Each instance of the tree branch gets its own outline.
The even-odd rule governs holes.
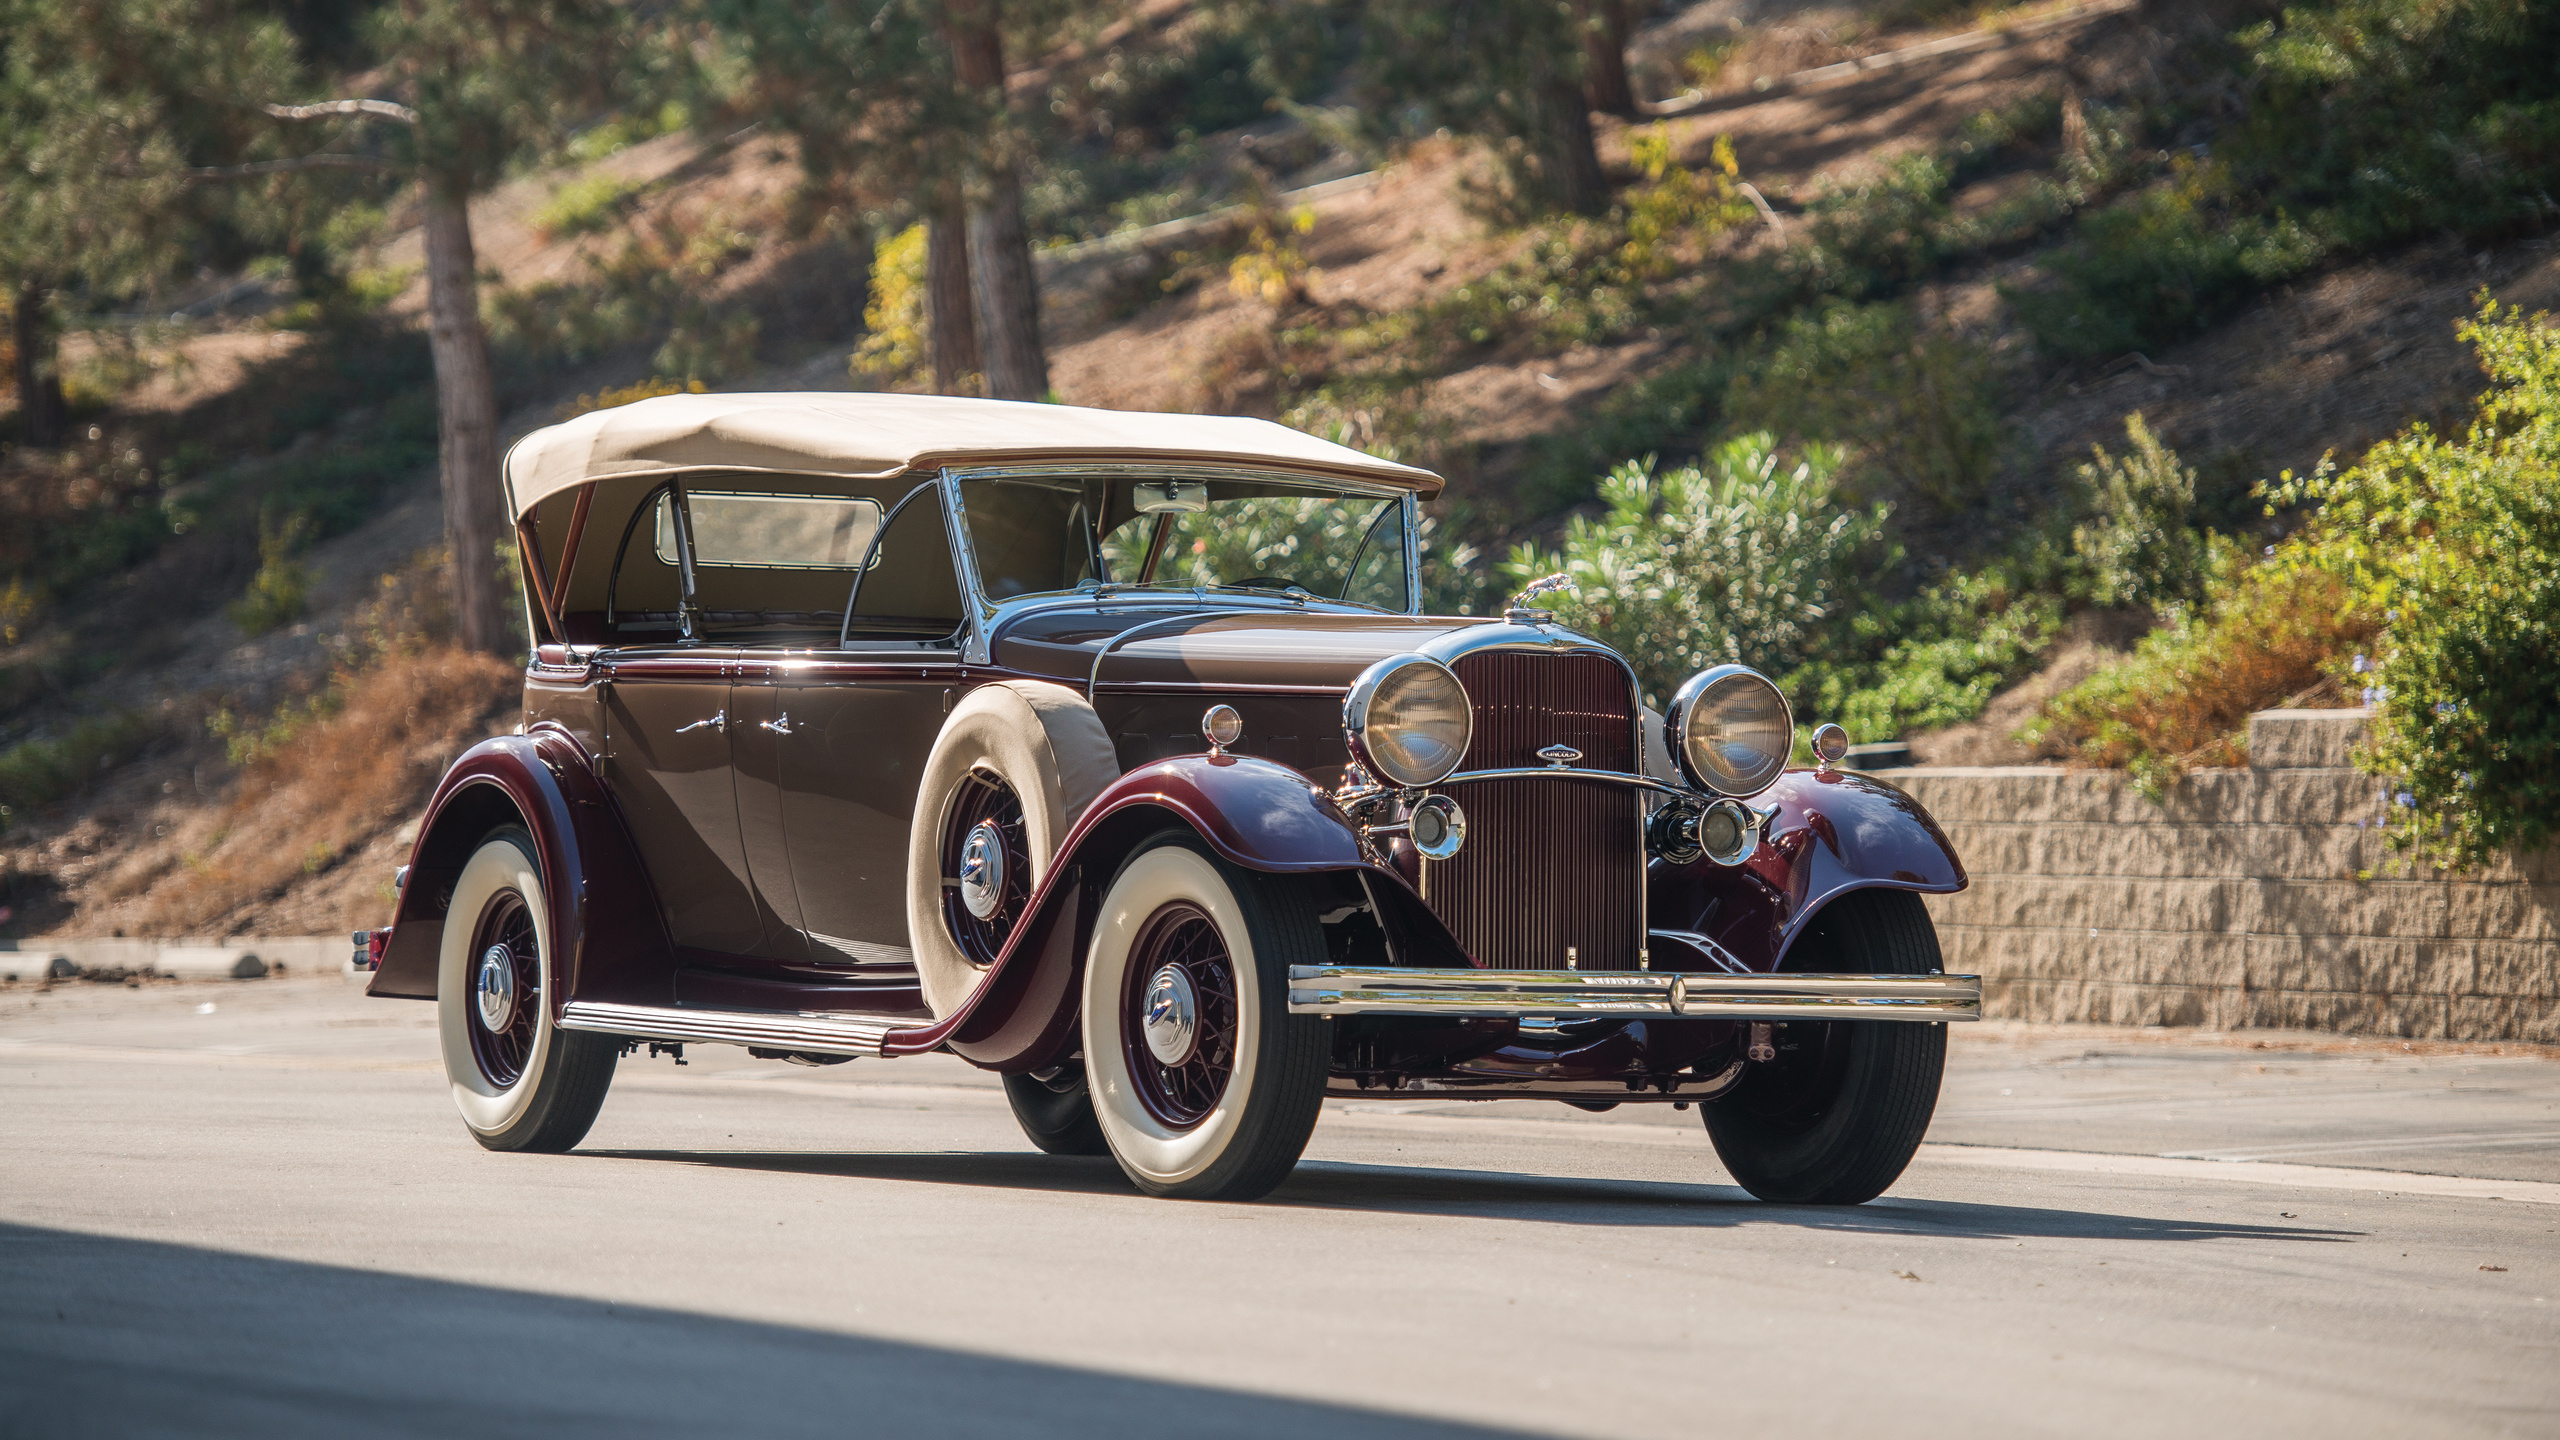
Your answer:
[[[278,118],[302,120],[351,115],[369,115],[394,119],[413,126],[419,122],[419,115],[414,109],[394,102],[369,99],[346,99],[306,105],[292,106],[269,104],[262,106],[265,112]]]
[[[379,170],[390,168],[387,162],[372,157],[346,154],[325,153],[234,166],[196,167],[181,172],[189,182],[238,179],[319,169]]]

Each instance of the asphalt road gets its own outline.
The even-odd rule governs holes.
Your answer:
[[[2263,1036],[1963,1026],[1931,1145],[1887,1198],[1848,1211],[1759,1205],[1728,1183],[1692,1113],[1631,1106],[1596,1117],[1554,1106],[1333,1104],[1298,1175],[1262,1204],[1179,1204],[1137,1197],[1108,1162],[1039,1157],[1020,1137],[991,1079],[942,1057],[807,1070],[698,1047],[689,1066],[629,1059],[587,1145],[567,1157],[492,1156],[466,1138],[437,1073],[429,1005],[366,1000],[339,978],[0,991],[0,1435],[1411,1435],[2560,1435],[2560,1060]]]

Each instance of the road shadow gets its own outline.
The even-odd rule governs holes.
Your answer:
[[[2344,1244],[2365,1232],[1895,1196],[1849,1207],[1775,1205],[1758,1201],[1737,1186],[1304,1160],[1262,1205],[1621,1227],[1717,1228],[1775,1224],[1830,1231],[1978,1239],[2076,1238],[2147,1241],[2240,1239]],[[1102,1158],[1058,1157],[1022,1152],[843,1152],[580,1150],[576,1155],[743,1170],[944,1185],[1138,1197],[1114,1162]]]
[[[1516,1432],[667,1309],[629,1306],[3,1223],[0,1230],[0,1435],[475,1436],[863,1436],[1390,1437],[1394,1440],[1503,1440]]]

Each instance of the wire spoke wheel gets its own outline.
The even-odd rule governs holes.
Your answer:
[[[1235,1071],[1239,1022],[1235,967],[1213,919],[1196,906],[1181,901],[1159,909],[1141,928],[1124,984],[1124,1045],[1137,1096],[1150,1115],[1171,1131],[1189,1130],[1206,1118],[1224,1096]]]
[[[472,1053],[485,1080],[500,1090],[512,1087],[522,1078],[533,1051],[544,1001],[538,943],[533,916],[520,892],[504,889],[489,899],[473,928],[470,948],[472,997],[466,1009]]]
[[[962,782],[950,806],[942,836],[942,910],[947,929],[970,964],[981,967],[993,963],[1020,922],[1029,902],[1032,868],[1023,803],[1006,781],[985,769],[973,769]]]

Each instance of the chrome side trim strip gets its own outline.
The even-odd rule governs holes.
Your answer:
[[[872,1015],[777,1014],[697,1010],[574,1000],[566,1006],[558,1024],[560,1029],[665,1041],[746,1045],[821,1054],[837,1054],[881,1058],[888,1038],[897,1031],[921,1027],[906,1019]]]
[[[1619,971],[1508,971],[1299,965],[1290,969],[1289,1009],[1292,1014],[1405,1014],[1493,1018],[1548,1016],[1589,1018],[1663,1016],[1781,1020],[1971,1021],[1980,1018],[1981,986],[1979,976],[1919,975],[1728,975]]]

